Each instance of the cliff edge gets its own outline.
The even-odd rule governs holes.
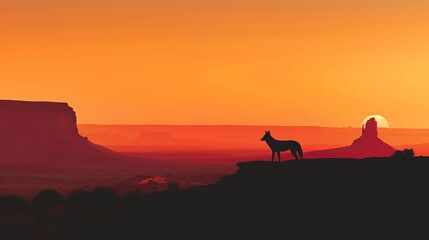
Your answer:
[[[87,138],[80,135],[76,123],[76,114],[73,109],[67,103],[49,102],[38,102],[5,100],[0,100],[0,155],[2,158],[2,163],[28,163],[36,161],[59,161],[69,159],[80,159],[112,157],[116,155],[113,151],[98,145],[91,143]]]

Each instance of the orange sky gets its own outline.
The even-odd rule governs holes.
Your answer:
[[[212,1],[190,0],[163,0],[157,1],[135,0],[0,0],[0,99],[64,101],[76,109],[79,123],[178,124],[232,124],[350,126],[359,127],[362,119],[371,114],[380,114],[388,120],[390,127],[429,128],[429,1],[417,0],[397,1],[393,0],[303,0],[299,1],[277,0],[220,0]]]

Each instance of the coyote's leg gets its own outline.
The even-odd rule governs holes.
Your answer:
[[[292,155],[297,159],[299,159],[299,157],[297,155],[297,151],[293,151],[291,150]]]
[[[272,151],[272,161],[274,161],[275,153],[275,151]]]
[[[278,151],[277,153],[278,155],[278,159],[280,163],[280,151]]]

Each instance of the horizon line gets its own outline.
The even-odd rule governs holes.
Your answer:
[[[242,124],[168,124],[146,123],[139,124],[117,123],[77,123],[77,125],[87,125],[110,126],[210,126],[241,127],[306,127],[329,128],[352,128],[361,129],[361,127],[344,126],[338,127],[332,126],[328,126],[306,125],[264,125]],[[378,129],[399,129],[422,130],[429,130],[429,128],[415,128],[393,127],[378,127]]]

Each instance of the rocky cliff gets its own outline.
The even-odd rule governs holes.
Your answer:
[[[25,143],[29,143],[36,140],[36,142],[53,140],[58,141],[86,141],[79,135],[76,123],[76,115],[72,108],[66,103],[40,102],[12,101],[6,100],[0,100],[0,138],[1,148],[8,151],[15,150],[22,150],[20,146],[25,147]]]
[[[31,133],[52,132],[74,135],[78,134],[76,122],[76,115],[72,108],[66,103],[44,102],[11,101],[9,100],[0,100],[0,130],[3,134],[8,133],[15,136]]]
[[[310,152],[306,153],[306,157],[313,158],[356,158],[379,157],[383,157],[390,156],[396,151],[393,147],[381,140],[378,136],[378,127],[375,118],[371,118],[366,122],[365,126],[362,126],[362,132],[361,136],[353,141],[352,145],[344,147]]]
[[[76,123],[76,115],[72,108],[67,103],[45,102],[37,102],[0,100],[0,152],[3,162],[27,162],[37,160],[55,160],[75,158],[84,159],[90,157],[101,157],[113,153],[88,141],[88,139],[79,135],[78,129]]]
[[[216,184],[179,190],[170,187],[169,191],[141,195],[137,192],[114,199],[114,193],[103,191],[84,192],[78,191],[67,205],[37,215],[23,216],[24,212],[12,213],[15,218],[9,217],[0,229],[2,239],[41,239],[74,239],[78,240],[109,239],[146,239],[157,240],[174,239],[271,240],[377,240],[381,239],[398,240],[429,240],[429,232],[427,227],[429,223],[429,180],[427,174],[429,170],[429,158],[419,157],[409,159],[375,158],[362,160],[354,159],[309,159],[280,162],[239,162],[237,173],[221,179]]]

